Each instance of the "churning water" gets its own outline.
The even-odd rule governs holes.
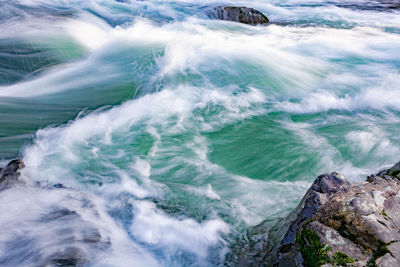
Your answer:
[[[129,0],[0,0],[0,157],[4,160],[20,156],[27,166],[21,174],[36,181],[46,181],[50,184],[62,183],[72,190],[48,190],[31,187],[16,187],[0,193],[0,265],[5,266],[35,266],[52,253],[66,249],[72,244],[80,247],[93,266],[211,266],[227,264],[226,256],[237,241],[242,240],[247,230],[265,220],[272,222],[286,215],[295,207],[314,178],[322,172],[339,171],[353,182],[400,159],[400,11],[392,8],[397,2],[296,0],[286,1],[271,0],[209,1]],[[234,22],[211,20],[207,15],[210,9],[220,4],[253,7],[265,13],[272,23],[267,26],[250,26]],[[106,240],[102,243],[73,241],[93,229]]]

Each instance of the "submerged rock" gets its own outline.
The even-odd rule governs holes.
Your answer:
[[[242,7],[236,7],[232,6],[224,7],[220,6],[215,8],[213,17],[223,20],[234,21],[238,22],[252,25],[265,24],[269,23],[269,19],[261,12],[252,8]]]
[[[10,211],[8,216],[15,219],[14,209],[18,210],[26,203],[24,199],[32,199],[32,207],[26,207],[26,210],[33,207],[39,211],[33,214],[28,212],[18,220],[20,224],[17,231],[6,223],[0,232],[2,239],[2,249],[0,253],[0,266],[83,266],[90,265],[98,253],[108,250],[111,245],[110,236],[99,228],[96,222],[101,220],[101,216],[97,207],[89,194],[67,187],[61,184],[50,185],[46,182],[34,183],[26,177],[21,177],[20,170],[26,165],[20,160],[13,160],[0,170],[0,198],[4,204],[11,199],[13,200],[9,205]],[[24,195],[20,203],[14,196]]]
[[[263,232],[259,230],[264,238],[249,244],[251,253],[247,252],[240,256],[239,265],[244,266],[354,266],[400,266],[400,162],[389,169],[368,177],[367,182],[351,184],[337,173],[319,176],[309,189],[296,209],[283,219],[270,228],[265,227]]]
[[[330,3],[328,4],[332,4],[341,8],[348,8],[356,10],[364,10],[385,11],[389,11],[393,9],[397,9],[400,8],[400,1],[398,0],[377,0],[373,1],[339,1]]]

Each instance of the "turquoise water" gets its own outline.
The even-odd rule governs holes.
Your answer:
[[[266,220],[272,222],[288,214],[297,204],[315,177],[324,172],[339,171],[353,182],[397,161],[400,150],[400,12],[373,1],[238,1],[120,1],[102,0],[72,1],[23,0],[11,2],[0,0],[0,159],[6,160],[19,156],[25,161],[24,175],[34,180],[65,184],[87,194],[96,204],[102,219],[95,220],[82,209],[80,214],[111,236],[111,247],[106,251],[91,255],[93,266],[203,266],[232,265],[224,260],[237,240],[243,239],[247,229]],[[8,215],[0,220],[4,234],[0,241],[2,246],[19,231],[29,236],[37,230],[56,238],[32,221],[52,202],[68,207],[72,203],[61,193],[41,194],[16,190],[12,193],[2,193],[0,211]],[[209,8],[218,5],[244,5],[262,10],[272,22],[269,26],[250,26],[233,22],[208,20]],[[43,241],[35,251],[50,249]],[[27,203],[35,207],[27,214],[24,208]],[[21,264],[29,264],[30,258],[21,257]],[[2,253],[0,261],[7,262],[7,255]]]

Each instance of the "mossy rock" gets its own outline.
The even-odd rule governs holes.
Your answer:
[[[313,267],[317,267],[322,265],[326,263],[330,263],[330,259],[327,252],[332,249],[328,246],[321,243],[318,234],[313,230],[307,229],[303,229],[297,237],[296,235],[296,242],[298,243],[304,260],[305,266]]]
[[[354,259],[350,257],[346,254],[340,251],[336,251],[332,256],[332,262],[334,265],[341,266],[347,266],[347,264],[355,262],[354,261]]]

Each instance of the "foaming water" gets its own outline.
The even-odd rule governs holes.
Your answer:
[[[396,133],[400,127],[398,94],[400,61],[400,22],[397,10],[379,2],[351,1],[224,1],[119,1],[107,0],[73,1],[24,0],[13,3],[0,2],[0,156],[5,159],[20,155],[26,164],[23,175],[34,180],[35,186],[16,187],[0,193],[0,212],[8,215],[1,218],[0,245],[0,264],[7,266],[28,266],[60,262],[71,258],[95,266],[218,266],[226,264],[226,256],[238,240],[245,243],[247,230],[262,222],[272,222],[288,214],[299,201],[317,174],[338,171],[354,182],[398,160],[400,141]],[[241,5],[256,8],[264,12],[272,22],[269,26],[253,26],[209,19],[209,12],[217,5]]]

